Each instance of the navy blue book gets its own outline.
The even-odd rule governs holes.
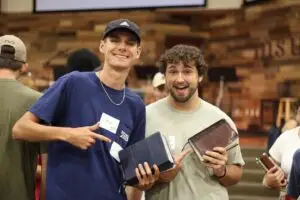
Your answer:
[[[153,165],[156,164],[161,172],[169,169],[173,167],[174,161],[168,144],[164,136],[160,132],[156,132],[150,136],[134,144],[129,146],[123,150],[119,152],[120,163],[126,185],[134,185],[138,184],[138,180],[135,173],[135,168],[137,168],[139,164],[143,164],[144,162],[148,162],[149,166],[152,167],[152,172],[154,172]]]

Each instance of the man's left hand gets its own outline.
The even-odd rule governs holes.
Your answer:
[[[224,176],[226,172],[226,168],[225,167],[227,163],[228,159],[228,155],[226,149],[222,147],[216,147],[212,150],[214,151],[209,151],[205,152],[205,156],[204,154],[203,156],[205,166],[212,169],[215,176],[219,177],[223,177]]]
[[[141,190],[147,190],[151,188],[155,182],[156,181],[158,180],[160,172],[159,169],[156,164],[153,166],[154,170],[154,174],[153,174],[149,165],[146,161],[143,165],[141,164],[140,163],[136,169],[135,168],[136,175],[138,179],[139,182],[138,185],[134,186]]]

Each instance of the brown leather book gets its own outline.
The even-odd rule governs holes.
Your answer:
[[[229,150],[234,147],[238,145],[238,133],[233,129],[231,127],[226,121],[225,119],[221,119],[193,136],[192,137],[188,139],[189,145],[190,144],[195,152],[199,157],[202,162],[203,160],[202,156],[204,155],[206,151],[213,151],[214,146],[215,147],[223,147],[227,149],[225,150]]]
[[[274,167],[275,165],[275,164],[271,159],[266,153],[264,153],[258,158],[256,158],[257,165],[258,163],[265,171],[266,172],[270,169]]]

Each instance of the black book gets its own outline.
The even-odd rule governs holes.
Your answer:
[[[161,172],[169,169],[173,167],[174,161],[170,149],[166,140],[164,136],[159,132],[157,132],[152,135],[134,144],[129,146],[123,150],[119,152],[120,163],[126,185],[134,185],[138,184],[138,180],[136,176],[135,170],[138,166],[138,164],[144,164],[144,161],[148,163],[154,173],[153,165],[156,164]]]

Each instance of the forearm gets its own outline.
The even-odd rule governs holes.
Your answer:
[[[14,126],[12,131],[14,135],[12,135],[14,139],[22,139],[27,140],[32,142],[45,141],[49,141],[60,140],[64,141],[66,137],[65,133],[67,132],[63,129],[67,129],[69,128],[59,127],[55,127],[43,125],[39,124],[37,119],[30,113],[26,113]]]
[[[130,200],[141,200],[143,192],[137,188],[131,187],[132,186],[128,186],[126,187],[126,191],[127,199]]]
[[[228,187],[236,184],[240,181],[242,174],[243,170],[241,166],[237,165],[227,165],[226,168],[226,175],[223,177],[219,179],[219,181],[223,186]]]

